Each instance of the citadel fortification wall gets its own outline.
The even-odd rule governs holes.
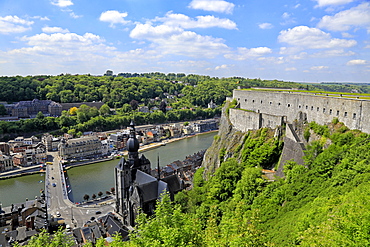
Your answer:
[[[286,116],[286,122],[291,123],[295,120],[305,120],[309,122],[314,121],[320,124],[325,124],[330,122],[335,118],[342,122],[350,129],[357,129],[366,133],[370,133],[370,100],[365,100],[326,96],[291,92],[278,92],[238,90],[234,90],[232,98],[237,100],[241,109],[249,110],[254,112],[245,111],[234,109],[230,109],[230,119],[235,127],[243,131],[250,129],[254,129],[264,127],[269,127],[274,128],[275,124],[280,125],[279,120],[282,116]]]
[[[241,131],[245,132],[249,130],[264,128],[264,127],[275,128],[282,125],[284,117],[283,116],[279,116],[261,113],[249,111],[246,111],[238,109],[229,109],[229,117],[230,121],[235,128]]]

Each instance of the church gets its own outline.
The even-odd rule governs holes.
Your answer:
[[[127,160],[123,157],[115,168],[115,180],[116,202],[116,212],[123,217],[127,226],[135,226],[135,219],[141,210],[148,215],[154,214],[156,202],[164,192],[169,192],[173,199],[173,194],[183,189],[183,183],[177,175],[173,175],[162,179],[153,177],[151,174],[151,162],[142,154],[139,158],[139,142],[136,137],[135,127],[133,121],[130,124],[130,135],[127,144],[128,155]]]

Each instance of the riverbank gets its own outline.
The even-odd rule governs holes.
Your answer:
[[[159,142],[155,142],[144,145],[139,148],[139,153],[164,146],[170,143],[197,136],[210,133],[216,132],[219,130],[210,130],[212,131],[208,131],[199,133],[192,135],[183,136],[175,138],[167,139],[163,141]],[[116,156],[113,158],[105,158],[93,160],[89,160],[85,161],[66,164],[65,167],[66,170],[75,167],[87,165],[117,159],[123,156],[127,156],[128,155],[128,151],[122,151],[120,156]]]
[[[40,173],[45,172],[39,165],[34,166],[26,167],[1,173],[0,176],[0,180],[23,176],[28,175]],[[139,148],[139,152],[144,152],[153,149],[161,147],[174,142],[208,133],[217,132],[218,130],[209,131],[198,133],[191,135],[183,136],[175,138],[167,139],[160,142],[155,142],[144,145]],[[75,167],[87,165],[107,161],[121,157],[116,155],[114,158],[103,158],[83,161],[65,164],[65,169],[69,169]],[[128,154],[127,150],[120,153],[124,156]]]

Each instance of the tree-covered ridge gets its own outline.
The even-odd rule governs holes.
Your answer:
[[[135,74],[124,73],[117,77],[82,75],[64,75],[54,76],[0,77],[0,101],[15,102],[25,100],[31,100],[35,98],[42,100],[47,99],[62,103],[71,102],[84,102],[101,101],[107,104],[111,107],[121,107],[133,100],[144,103],[148,103],[149,99],[157,97],[163,98],[165,93],[172,95],[182,94],[184,97],[184,101],[193,105],[206,106],[212,100],[217,104],[222,104],[226,96],[231,96],[232,90],[239,86],[252,86],[273,85],[276,87],[287,87],[291,86],[298,87],[296,83],[276,81],[264,81],[257,79],[231,78],[215,78],[207,76],[178,74],[167,74],[155,73]]]

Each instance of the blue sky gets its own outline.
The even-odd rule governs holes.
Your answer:
[[[309,0],[303,1],[283,0],[105,0],[0,0],[0,75],[33,75],[42,74],[57,75],[63,73],[102,75],[108,69],[113,70],[115,74],[122,72],[152,72],[196,74],[223,77],[239,76],[249,78],[273,79],[302,82],[370,82],[370,2],[363,0]]]

